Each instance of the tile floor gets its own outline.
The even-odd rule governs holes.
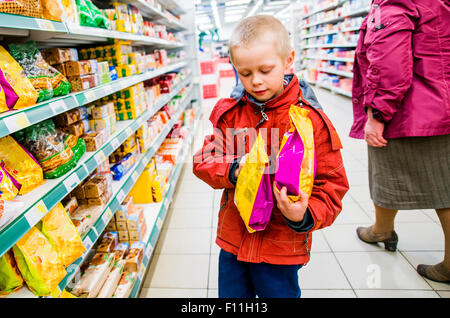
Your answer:
[[[325,89],[314,88],[319,100],[340,134],[344,148],[342,153],[351,188],[344,199],[343,209],[333,226],[314,232],[313,237],[312,257],[310,263],[299,271],[299,279],[303,298],[325,298],[329,297],[346,298],[402,297],[406,298],[450,297],[450,285],[435,282],[424,279],[414,270],[419,263],[433,264],[441,261],[444,253],[443,234],[438,218],[433,210],[399,211],[396,221],[396,230],[399,236],[399,244],[397,253],[386,252],[381,245],[371,245],[363,243],[357,238],[355,231],[357,226],[371,224],[375,218],[369,195],[367,171],[367,155],[365,142],[349,138],[348,134],[352,121],[351,102],[348,98],[332,94]],[[196,298],[217,297],[217,269],[219,248],[214,244],[221,191],[213,189],[192,175],[192,162],[186,162],[184,170],[180,177],[177,189],[147,273],[140,297],[175,298]],[[193,144],[193,150],[200,149],[204,136],[212,130],[208,118],[216,99],[204,100],[204,115],[202,123]],[[228,96],[234,83],[234,79],[222,79],[221,96]]]

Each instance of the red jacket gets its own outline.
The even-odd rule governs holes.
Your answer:
[[[255,263],[264,262],[272,264],[305,264],[309,261],[311,245],[311,232],[332,224],[342,208],[342,199],[349,187],[340,152],[342,145],[335,129],[325,114],[321,111],[309,106],[308,101],[303,98],[298,79],[294,76],[281,95],[267,102],[264,106],[268,119],[263,121],[259,106],[249,100],[246,93],[239,99],[227,98],[219,100],[212,112],[210,118],[214,128],[214,134],[206,137],[202,148],[194,156],[193,173],[215,189],[224,188],[219,215],[216,243],[224,250],[237,255],[238,260]],[[245,145],[245,153],[248,153],[256,136],[244,136],[243,128],[256,128],[257,132],[262,128],[268,128],[266,140],[269,157],[273,151],[275,156],[284,134],[289,127],[289,118],[288,114],[291,104],[299,104],[299,99],[309,111],[309,116],[313,124],[317,163],[317,167],[313,190],[308,205],[314,221],[314,227],[307,232],[299,233],[291,229],[275,203],[270,221],[265,230],[249,234],[234,203],[235,188],[228,178],[228,174],[232,160],[242,154],[237,154],[239,145]],[[269,128],[279,128],[278,135]]]
[[[384,138],[444,135],[450,134],[450,0],[374,0],[368,15],[363,21],[355,55],[352,95],[354,119],[350,137],[364,139],[364,129],[367,119],[365,108],[370,107],[378,111],[385,123]]]

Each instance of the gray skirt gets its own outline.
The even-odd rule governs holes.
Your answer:
[[[394,210],[423,209],[435,209],[450,208],[450,135],[442,136],[412,137],[393,139],[388,140],[388,146],[381,148],[368,146],[368,162],[370,194],[374,203],[381,207]]]

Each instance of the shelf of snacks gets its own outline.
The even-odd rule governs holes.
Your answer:
[[[328,60],[344,62],[354,62],[354,58],[350,58],[333,56],[312,56],[308,55],[302,57],[306,59],[324,60]]]
[[[350,90],[351,88],[352,87],[348,87],[348,83],[346,89],[341,88],[337,86],[334,86],[339,84],[339,82],[335,83],[335,85],[328,84],[329,80],[326,80],[326,82],[315,81],[308,78],[305,78],[306,81],[311,84],[315,85],[315,86],[324,88],[330,90],[331,92],[339,94],[348,97],[352,98],[352,94]]]
[[[41,81],[35,83],[22,78],[19,79],[19,83],[24,83],[21,88],[16,84],[12,89],[17,89],[17,93],[11,93],[19,98],[16,102],[0,107],[0,132],[0,137],[5,136],[71,109],[78,107],[144,81],[181,68],[187,65],[188,61],[177,62],[171,65],[167,65],[160,63],[156,64],[154,55],[143,55],[139,53],[126,53],[137,61],[141,59],[145,62],[133,62],[127,65],[116,63],[117,67],[109,66],[109,61],[100,57],[84,55],[85,49],[78,51],[74,49],[51,49],[43,51],[46,60],[42,62],[42,54],[36,54],[36,62],[29,64],[23,63],[20,59],[18,64],[6,50],[0,47],[0,52],[4,62],[0,64],[1,69],[19,78],[24,67],[26,74],[34,72],[38,68],[41,78],[45,76],[49,79],[47,83],[54,78],[59,77],[61,82],[70,88],[65,90],[65,96],[53,97],[45,93],[56,91],[52,82],[51,88],[43,90]],[[164,57],[164,63],[168,63],[167,57]],[[61,92],[62,83],[57,87]],[[69,52],[63,60],[64,52]],[[30,42],[27,47],[34,47]],[[79,52],[84,57],[78,57]],[[138,69],[141,74],[136,74]],[[159,56],[161,51],[157,51]]]
[[[302,18],[305,19],[309,18],[309,17],[319,13],[322,12],[335,9],[341,6],[342,6],[345,1],[339,0],[332,0],[330,1],[322,1],[326,3],[325,4],[321,4],[317,7],[309,7],[311,8],[306,7],[305,9],[305,13]],[[309,12],[309,10],[310,9],[313,11]]]
[[[131,215],[130,208],[131,203],[126,199],[128,194],[134,187],[141,174],[157,153],[158,150],[165,140],[167,136],[190,102],[190,93],[185,93],[184,100],[169,122],[165,125],[163,129],[151,146],[137,161],[136,166],[124,175],[120,182],[113,184],[113,194],[109,204],[105,208],[101,214],[96,218],[97,220],[87,234],[83,237],[83,243],[86,248],[84,253],[67,271],[68,273],[64,279],[59,283],[58,290],[62,291],[66,288],[73,289],[73,293],[82,297],[99,297],[89,288],[84,289],[83,277],[80,273],[82,264],[86,262],[92,252],[90,248],[94,247],[99,239],[104,237],[104,230],[107,233],[112,230],[117,234],[116,230],[125,232],[132,231],[123,223],[119,230],[116,227],[116,221],[128,223],[129,216]],[[144,240],[143,234],[144,229],[140,228],[138,233],[134,233],[131,242]],[[130,237],[125,233],[126,239],[123,238],[124,233],[120,233],[121,235],[117,237],[116,242],[127,242],[131,248]],[[153,225],[146,215],[145,225]],[[137,223],[133,229],[133,231],[137,231]],[[96,287],[98,292],[101,285]],[[100,252],[112,252],[104,250]],[[115,227],[111,229],[111,224]],[[74,277],[76,281],[71,281]],[[135,222],[139,222],[136,218]]]
[[[304,24],[301,28],[303,29],[310,28],[317,25],[326,24],[333,24],[344,20],[347,18],[355,17],[363,15],[365,15],[369,12],[370,8],[371,7],[366,7],[364,8],[355,10],[347,13],[339,14],[336,15],[325,19],[314,22],[308,23],[309,24]]]
[[[183,148],[180,155],[176,160],[176,165],[173,169],[172,175],[166,187],[162,202],[143,205],[141,205],[146,213],[143,214],[147,217],[147,224],[153,224],[153,227],[149,233],[148,238],[143,239],[146,243],[143,255],[143,259],[134,285],[129,297],[134,298],[138,297],[141,287],[144,278],[155,246],[159,236],[168,210],[173,198],[173,195],[177,185],[178,179],[181,173],[182,167],[189,152],[188,150],[192,143],[194,137],[199,125],[200,118],[197,118],[194,123],[189,129],[191,132],[187,139],[183,144]]]
[[[317,68],[318,71],[329,73],[345,77],[352,78],[353,78],[353,73],[351,72],[341,71],[328,68]]]
[[[46,181],[39,179],[39,183],[29,192],[14,198],[21,207],[14,210],[15,219],[11,214],[8,222],[5,215],[1,220],[0,241],[0,255],[2,255],[12,246],[30,229],[44,217],[50,210],[87,177],[101,164],[103,159],[111,154],[145,122],[153,116],[159,109],[165,105],[177,94],[193,80],[190,76],[173,87],[170,93],[160,95],[156,101],[142,101],[140,97],[125,99],[125,105],[129,99],[152,106],[139,112],[133,109],[126,110],[135,112],[130,115],[136,119],[120,120],[119,115],[123,114],[118,109],[121,100],[117,103],[105,101],[97,102],[98,106],[76,108],[60,115],[55,120],[58,126],[65,125],[62,129],[76,136],[86,144],[86,151],[78,160],[75,167],[62,176]],[[3,143],[8,143],[20,150],[21,145],[12,138],[8,136],[1,139]],[[144,89],[142,83],[122,91],[129,95],[134,94],[135,91]],[[30,129],[49,126],[54,127],[53,120],[48,120],[28,128]],[[147,88],[146,92],[155,98],[156,94]],[[7,160],[8,156],[2,152],[0,158]],[[86,118],[88,108],[91,112],[90,119]],[[94,132],[82,134],[89,129]],[[9,163],[14,168],[17,164]],[[138,107],[131,104],[131,107]]]
[[[24,279],[34,296],[46,296],[59,297],[66,287],[71,287],[71,280],[77,275],[84,260],[90,256],[92,247],[106,228],[116,211],[120,209],[123,200],[134,185],[150,160],[155,154],[185,109],[190,103],[192,88],[188,88],[175,103],[156,114],[151,122],[144,121],[135,135],[131,135],[108,157],[102,156],[99,161],[103,161],[97,168],[96,172],[89,177],[84,183],[78,185],[60,202],[34,227],[14,246],[14,259],[23,253],[26,257],[29,246],[30,237],[51,236],[51,229],[55,227],[55,222],[60,222],[57,226],[63,228],[64,232],[59,234],[59,239],[62,235],[65,248],[56,249],[64,263],[64,269],[54,264],[48,268],[48,273],[43,273],[40,265],[36,265],[35,272],[24,274],[22,265],[18,265]],[[44,262],[51,261],[51,255],[43,254],[45,249],[33,248],[33,252],[42,257]],[[9,297],[31,296],[21,287],[18,294],[12,292]],[[59,224],[63,221],[54,218],[59,214],[67,219],[66,224]],[[9,250],[0,260],[4,261],[4,257],[11,257]],[[152,136],[149,131],[160,131],[157,135]],[[33,267],[33,260],[26,265]],[[73,234],[66,236],[72,230]]]
[[[356,43],[325,43],[321,44],[316,44],[306,45],[302,46],[303,49],[316,48],[340,48],[338,47],[347,48],[354,48],[356,47]]]
[[[183,8],[181,5],[182,0],[159,0],[159,1],[163,7],[172,12],[179,15],[188,13],[183,9]]]

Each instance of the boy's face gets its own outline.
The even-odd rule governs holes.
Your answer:
[[[281,94],[284,88],[283,85],[284,75],[291,65],[294,59],[294,51],[291,51],[289,55],[286,59],[282,59],[272,40],[262,40],[257,40],[247,46],[242,46],[233,48],[233,63],[238,73],[240,79],[246,91],[258,101],[263,102],[273,98]]]

